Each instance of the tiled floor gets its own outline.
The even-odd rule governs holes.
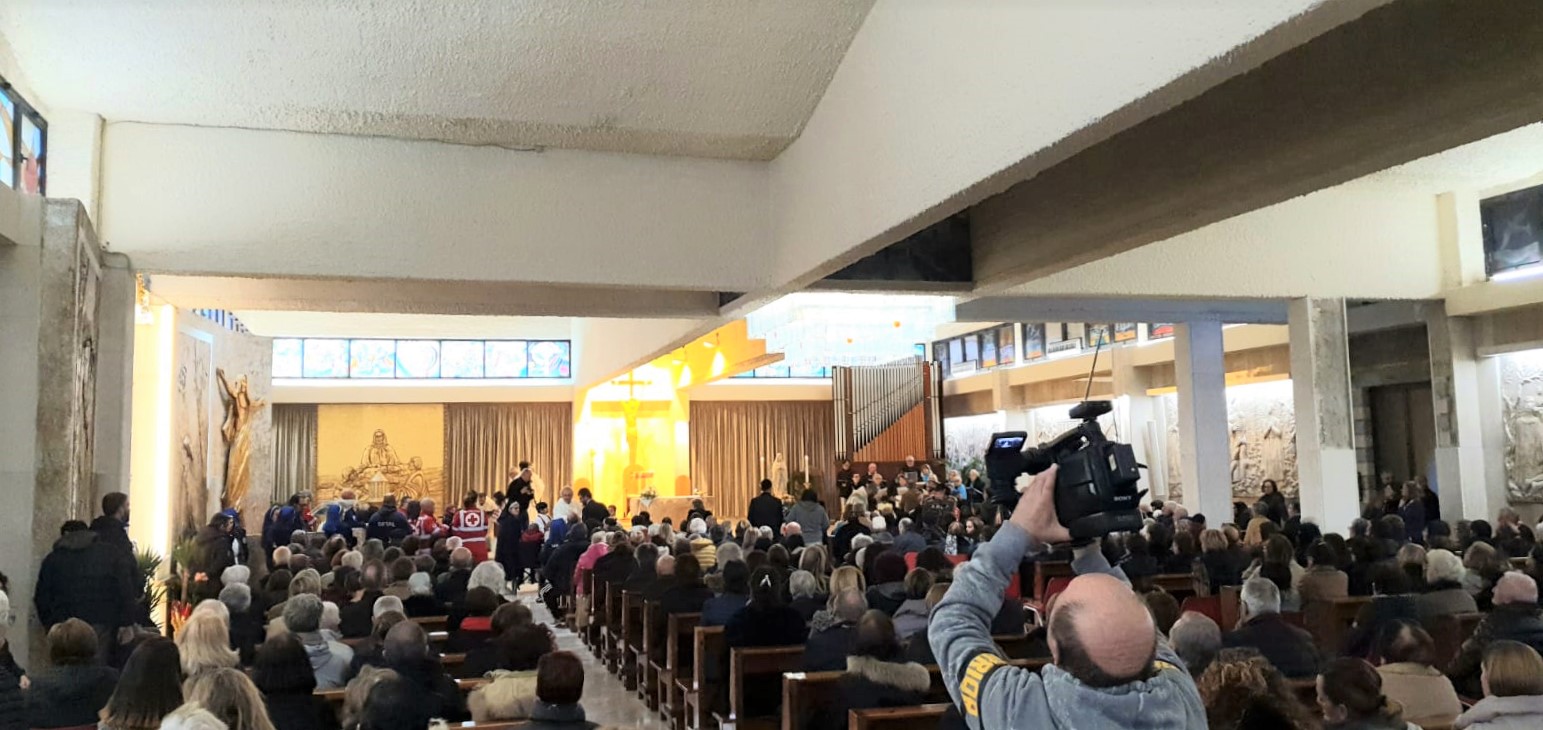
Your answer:
[[[578,636],[569,630],[557,628],[548,609],[535,597],[534,586],[528,585],[523,587],[518,599],[530,607],[536,620],[554,628],[559,648],[575,653],[583,660],[587,671],[583,703],[589,721],[598,723],[603,727],[641,728],[647,730],[662,730],[668,726],[655,713],[650,712],[634,692],[625,689],[620,679],[611,674],[593,655]]]

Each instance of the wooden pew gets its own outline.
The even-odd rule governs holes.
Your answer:
[[[448,616],[433,616],[431,617],[420,617],[408,619],[411,621],[418,624],[427,632],[442,632],[448,630]]]
[[[705,728],[715,713],[722,714],[726,712],[726,696],[722,689],[727,678],[728,650],[723,626],[707,627],[697,626],[694,631],[693,662],[690,675],[678,678],[675,683],[680,687],[683,709],[683,720],[690,728]]]
[[[314,692],[315,696],[322,698],[332,707],[335,712],[340,712],[344,703],[346,688],[327,690],[318,690]],[[488,683],[488,680],[481,678],[461,679],[455,680],[462,695],[466,695]]]
[[[803,665],[804,646],[756,648],[735,648],[730,650],[728,687],[729,711],[726,717],[719,718],[722,726],[732,726],[737,730],[772,730],[778,726],[777,715],[752,715],[747,704],[745,688],[751,684],[763,682],[772,683],[778,682],[784,673],[799,671]]]
[[[639,629],[640,637],[639,649],[635,661],[637,676],[636,684],[639,698],[651,712],[659,709],[659,698],[658,675],[660,665],[653,660],[654,654],[658,650],[659,632],[654,629],[657,621],[657,612],[662,609],[658,601],[643,601],[640,594],[637,601],[642,604]]]
[[[1169,593],[1178,601],[1182,603],[1184,599],[1193,596],[1203,596],[1208,591],[1208,587],[1196,580],[1193,573],[1183,573],[1181,574],[1163,574],[1152,576],[1151,581],[1153,586]]]
[[[1433,666],[1444,671],[1448,669],[1459,653],[1463,644],[1472,634],[1477,625],[1486,614],[1476,612],[1439,616],[1425,621],[1425,627],[1432,637],[1435,648]]]
[[[660,638],[665,642],[665,659],[663,665],[656,665],[654,670],[657,677],[659,709],[662,718],[674,727],[680,727],[684,721],[684,696],[677,678],[683,677],[688,669],[687,659],[693,657],[689,644],[700,621],[701,613],[669,614],[666,621],[666,630]]]
[[[1221,586],[1219,593],[1220,603],[1219,607],[1221,619],[1218,624],[1222,632],[1226,633],[1235,629],[1241,616],[1241,586]]]
[[[602,639],[604,662],[609,672],[614,675],[619,675],[621,666],[622,634],[622,589],[619,583],[604,584],[607,597]]]
[[[1044,613],[1048,587],[1051,580],[1060,577],[1075,577],[1070,561],[1039,561],[1034,563],[1033,594],[1025,603],[1042,614]]]
[[[938,727],[943,716],[951,705],[949,702],[916,706],[874,709],[850,710],[848,729],[853,730],[933,730]]]
[[[441,664],[446,672],[453,678],[458,679],[466,678],[463,672],[466,658],[466,654],[462,653],[449,653],[440,655]]]
[[[839,689],[839,681],[845,672],[837,671],[823,672],[788,672],[783,675],[782,730],[795,730],[807,726],[820,708],[829,707],[836,700]],[[938,666],[927,665],[931,680],[926,698],[928,702],[951,702]],[[1022,660],[1010,660],[1008,664],[1037,671],[1049,662],[1043,659]]]
[[[1327,656],[1335,656],[1341,653],[1344,649],[1357,615],[1362,608],[1373,600],[1369,597],[1350,597],[1325,601],[1313,601],[1304,606],[1304,621],[1307,628],[1314,636],[1321,651]],[[1223,631],[1230,630],[1224,626]]]
[[[618,650],[618,660],[619,670],[625,689],[629,691],[638,690],[642,673],[640,666],[647,663],[641,660],[643,624],[641,594],[634,591],[620,590],[620,638]]]

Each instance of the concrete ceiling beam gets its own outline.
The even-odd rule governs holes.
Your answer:
[[[956,305],[956,320],[963,322],[1068,322],[1169,323],[1201,321],[1254,324],[1286,324],[1286,302],[1279,300],[1248,300],[1077,298],[1061,297],[985,297]]]

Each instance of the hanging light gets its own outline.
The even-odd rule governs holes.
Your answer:
[[[873,365],[897,361],[914,356],[916,343],[932,340],[937,325],[955,321],[954,301],[952,297],[928,296],[828,293],[796,293],[782,298],[746,316],[749,337],[765,340],[767,350],[784,354],[784,363],[793,368],[847,365]]]

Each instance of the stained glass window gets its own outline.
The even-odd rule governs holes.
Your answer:
[[[484,344],[480,341],[443,341],[441,347],[441,378],[484,378]]]
[[[571,378],[571,343],[567,341],[483,340],[424,340],[275,338],[273,342],[273,378],[433,379],[494,379]]]
[[[42,194],[42,179],[45,157],[45,135],[31,116],[23,116],[21,120],[21,147],[19,151],[20,189],[28,194]]]
[[[487,341],[485,345],[485,376],[491,378],[528,378],[528,343],[523,341]]]
[[[542,341],[529,344],[529,369],[528,376],[534,378],[567,378],[570,374],[570,347],[567,341]]]
[[[272,367],[273,377],[278,378],[297,378],[302,377],[302,340],[296,339],[275,339]]]
[[[395,371],[395,342],[391,340],[361,340],[350,340],[350,354],[349,377],[358,378],[393,378]]]
[[[349,341],[340,339],[309,339],[304,342],[303,367],[303,378],[345,378],[349,376]]]
[[[0,88],[0,132],[4,132],[0,140],[0,182],[9,187],[15,188],[15,156],[13,147],[14,133],[14,127],[16,120],[16,108],[8,90]]]
[[[397,340],[396,375],[400,378],[440,378],[440,342],[428,340]]]

